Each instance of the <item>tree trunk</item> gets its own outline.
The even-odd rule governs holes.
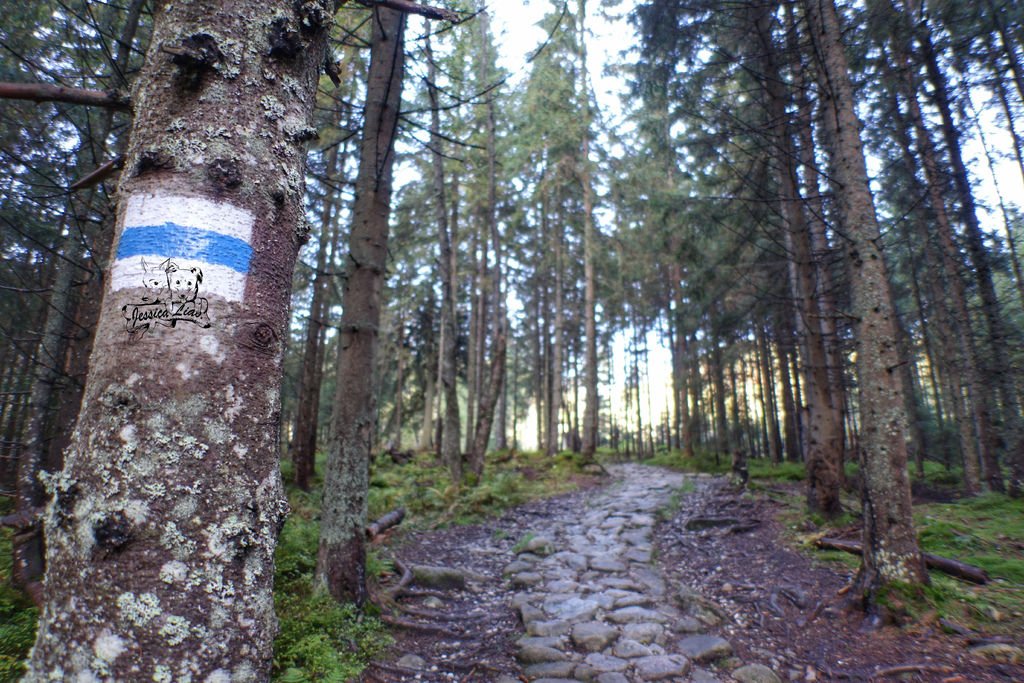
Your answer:
[[[494,101],[492,97],[486,104],[487,158],[487,198],[485,212],[485,221],[494,257],[494,263],[490,270],[489,290],[491,294],[491,362],[486,384],[481,380],[478,390],[480,398],[470,458],[471,468],[477,481],[482,477],[486,452],[492,429],[496,406],[504,392],[506,375],[507,339],[507,318],[505,296],[502,287],[503,271],[501,241],[497,218],[497,180],[496,173],[497,155],[496,122]],[[487,83],[491,81],[492,67],[489,16],[485,12],[481,18],[482,66],[481,81]],[[483,358],[483,325],[481,320],[481,356],[478,365],[482,374]]]
[[[858,578],[858,588],[869,610],[877,609],[881,590],[894,583],[926,583],[928,578],[914,532],[906,451],[906,421],[901,384],[892,295],[881,248],[881,239],[869,185],[853,91],[837,12],[833,0],[807,0],[805,6],[811,35],[828,88],[822,90],[824,115],[832,118],[833,139],[832,160],[839,190],[837,198],[844,229],[850,242],[847,248],[851,266],[852,312],[856,320],[855,339],[861,421],[859,456],[862,476],[863,528],[863,559]]]
[[[26,680],[79,679],[231,678],[248,680],[269,679],[275,629],[272,594],[274,546],[287,507],[281,487],[277,443],[280,377],[293,268],[302,231],[304,143],[333,6],[328,2],[303,4],[301,16],[271,4],[240,0],[218,13],[209,4],[185,0],[157,7],[150,52],[133,97],[136,111],[120,191],[115,260],[104,296],[80,416],[61,471],[46,482],[52,501],[46,512],[47,566],[45,602]],[[300,26],[288,56],[267,50],[268,25]],[[217,125],[231,124],[232,137],[222,137]]]
[[[460,417],[456,378],[457,331],[456,318],[456,295],[457,291],[456,254],[454,247],[454,224],[449,231],[443,158],[443,141],[440,130],[440,115],[436,81],[436,67],[428,35],[425,43],[428,59],[428,92],[431,103],[431,135],[434,206],[439,246],[438,273],[442,289],[441,314],[441,336],[438,383],[444,408],[440,444],[440,455],[454,484],[460,486],[462,479],[462,461],[460,447]]]
[[[550,394],[548,410],[549,417],[548,422],[547,442],[545,452],[548,456],[552,456],[560,450],[560,416],[562,401],[562,364],[564,315],[563,278],[563,237],[561,224],[559,221],[552,236],[554,243],[554,274],[555,282],[554,305],[555,315],[551,341],[550,376]]]
[[[970,495],[978,492],[978,461],[997,473],[989,482],[997,490],[1004,490],[995,457],[997,437],[993,428],[990,390],[983,378],[982,362],[972,333],[967,291],[960,270],[961,256],[947,209],[943,190],[946,177],[940,166],[937,154],[917,99],[917,88],[905,54],[894,39],[892,45],[898,68],[903,74],[903,92],[909,121],[916,135],[917,158],[923,167],[932,225],[940,245],[942,271],[945,277],[944,295],[936,285],[935,298],[950,309],[948,317],[955,334],[955,352],[952,358],[953,366],[949,375],[954,385],[954,412],[959,413],[958,424],[960,428],[966,490]],[[962,407],[964,399],[957,389],[962,380],[966,382],[974,431],[977,437],[976,448],[971,433],[971,423],[966,421],[967,413]],[[915,159],[908,141],[903,140],[904,154],[909,164]],[[925,233],[925,244],[930,243]]]
[[[373,28],[359,169],[357,177],[343,299],[343,312],[340,330],[336,389],[325,477],[321,527],[315,581],[338,600],[361,604],[366,600],[365,553],[366,500],[369,474],[369,459],[377,418],[377,403],[373,388],[380,319],[381,290],[384,284],[392,184],[392,169],[403,78],[405,14],[376,5],[373,11]]]
[[[585,404],[583,420],[581,454],[587,460],[593,459],[597,447],[599,406],[596,313],[596,283],[595,264],[594,191],[590,160],[590,126],[589,87],[585,33],[586,0],[579,0],[577,21],[579,34],[580,85],[578,89],[579,106],[582,110],[583,139],[578,172],[583,195],[584,301],[584,372]]]
[[[782,462],[782,441],[779,428],[778,411],[771,360],[771,353],[764,325],[759,325],[756,331],[758,346],[760,350],[759,357],[763,387],[764,403],[763,407],[766,417],[769,434],[768,448],[771,461],[775,465]]]
[[[967,249],[977,280],[982,313],[986,324],[987,345],[990,358],[985,380],[997,389],[1001,401],[1002,435],[1009,448],[1011,469],[1010,492],[1019,496],[1024,486],[1024,455],[1019,451],[1022,447],[1020,408],[1014,382],[1015,373],[1007,352],[1010,341],[1009,331],[996,293],[992,270],[991,256],[985,245],[967,170],[961,151],[960,133],[954,121],[949,99],[948,84],[939,64],[930,36],[923,27],[918,27],[915,36],[919,44],[931,89],[932,99],[938,110],[942,121],[941,128],[952,168],[951,173],[958,198]],[[995,491],[1005,490],[999,466],[991,466],[986,473],[989,486]],[[907,0],[908,11],[917,12],[918,0]]]
[[[302,491],[309,491],[311,479],[314,471],[320,398],[320,383],[321,375],[319,361],[321,357],[320,342],[325,322],[329,278],[327,272],[328,247],[333,227],[338,218],[335,201],[330,189],[324,189],[327,193],[323,200],[319,241],[315,272],[312,283],[312,297],[305,337],[291,456],[294,467],[294,482]],[[338,170],[338,159],[337,146],[327,154],[325,173],[328,178]]]
[[[791,288],[796,306],[796,319],[801,338],[808,415],[806,463],[807,471],[807,502],[810,510],[833,518],[841,512],[839,495],[842,481],[843,444],[841,415],[833,405],[828,356],[822,331],[823,310],[818,306],[823,293],[818,289],[819,280],[816,276],[810,229],[800,195],[795,162],[797,155],[792,132],[786,113],[788,103],[775,56],[776,50],[770,31],[770,6],[760,6],[754,20],[760,44],[757,48],[763,70],[768,122],[772,136],[782,213],[787,224],[783,240],[791,256],[789,264]]]

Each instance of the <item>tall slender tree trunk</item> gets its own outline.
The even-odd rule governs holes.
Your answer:
[[[832,517],[841,513],[840,494],[842,478],[843,443],[841,413],[835,410],[829,372],[829,362],[821,322],[824,315],[818,304],[822,294],[815,268],[810,229],[800,194],[795,162],[798,157],[787,115],[787,98],[775,56],[776,48],[770,32],[770,6],[758,6],[754,21],[760,43],[758,47],[764,79],[767,113],[772,136],[782,213],[787,224],[784,241],[791,256],[789,264],[791,288],[796,306],[796,319],[802,345],[808,418],[806,435],[807,499],[809,510]]]
[[[914,532],[906,451],[906,422],[900,377],[894,306],[881,246],[881,238],[869,185],[849,68],[841,39],[842,33],[834,0],[805,0],[809,29],[824,78],[822,106],[834,132],[832,158],[837,183],[840,214],[849,243],[847,248],[851,266],[852,310],[856,320],[855,333],[861,426],[859,458],[863,480],[863,556],[857,586],[869,610],[876,610],[882,589],[894,583],[927,583],[928,577]]]
[[[442,290],[441,313],[441,336],[438,383],[444,408],[441,431],[440,448],[441,458],[456,486],[462,485],[462,460],[460,448],[460,416],[457,389],[456,363],[457,345],[456,305],[457,285],[457,256],[454,247],[454,221],[449,230],[443,157],[443,140],[440,130],[440,112],[436,85],[437,71],[428,35],[425,44],[428,57],[428,92],[431,103],[431,135],[434,206],[439,247],[438,272]]]
[[[280,405],[278,400],[291,282],[303,221],[305,137],[334,3],[312,2],[295,9],[247,0],[230,4],[184,1],[156,6],[151,49],[131,99],[137,104],[120,187],[113,269],[103,296],[81,413],[60,473],[47,480],[52,500],[46,511],[47,567],[44,608],[25,680],[152,680],[173,678],[259,680],[269,679],[275,623],[272,594],[274,546],[287,506],[280,481],[277,436]],[[273,24],[295,27],[290,56],[270,51],[267,30]],[[231,138],[222,137],[219,124],[231,124]]]
[[[894,40],[894,53],[904,68],[903,93],[910,125],[914,128],[918,158],[923,167],[932,225],[940,246],[941,267],[945,277],[945,294],[939,301],[950,307],[949,320],[956,339],[953,372],[955,411],[960,412],[961,444],[964,461],[965,486],[968,493],[978,493],[978,458],[983,468],[996,473],[988,479],[994,490],[1003,490],[1003,481],[996,461],[997,437],[992,421],[990,390],[984,379],[983,363],[972,332],[967,292],[960,270],[961,256],[944,196],[945,177],[918,101],[916,83],[909,69],[909,61]],[[961,383],[961,377],[967,386],[972,420],[968,422],[962,409],[964,398],[956,389]],[[915,160],[908,141],[904,141],[904,154],[910,164]],[[975,446],[971,431],[976,432],[977,442]],[[925,245],[930,242],[925,233]],[[934,297],[941,295],[937,288]]]
[[[926,28],[917,24],[915,33],[931,88],[932,99],[941,117],[941,130],[949,157],[952,178],[959,202],[959,212],[968,253],[977,281],[982,313],[986,326],[989,366],[985,372],[986,380],[996,387],[1001,401],[1002,435],[1008,446],[1011,473],[1009,489],[1013,495],[1024,493],[1024,442],[1022,438],[1020,408],[1014,380],[1016,376],[1007,351],[1010,339],[1008,329],[995,288],[991,256],[985,246],[972,189],[961,149],[960,132],[954,120],[949,98],[949,87]],[[991,466],[986,474],[989,485],[993,490],[1003,490],[1004,486],[999,468]],[[918,0],[905,0],[909,11],[918,11]]]
[[[372,9],[373,24],[363,132],[353,208],[339,341],[337,377],[327,461],[315,581],[338,600],[362,604],[366,598],[365,553],[365,527],[370,455],[378,418],[374,379],[379,332],[381,297],[387,259],[394,153],[403,82],[405,14],[378,5]]]
[[[502,242],[497,219],[497,149],[495,108],[493,99],[489,99],[486,106],[487,156],[487,198],[484,219],[495,260],[490,270],[489,291],[491,295],[490,309],[491,319],[491,355],[489,372],[485,383],[481,379],[479,391],[480,398],[470,458],[471,468],[478,482],[483,473],[486,451],[491,435],[496,406],[504,392],[506,377],[507,343],[507,317],[505,297],[502,287],[503,270],[502,255]],[[492,66],[489,15],[485,12],[481,17],[481,82],[491,82]],[[478,365],[482,373],[483,359],[483,322],[481,318],[481,356]],[[504,426],[503,419],[498,426],[503,432]],[[483,253],[487,251],[485,243]]]
[[[590,87],[588,76],[585,32],[586,0],[579,0],[577,20],[579,36],[580,83],[577,94],[583,118],[583,139],[578,172],[583,194],[584,308],[584,373],[585,405],[582,430],[582,442],[581,453],[585,459],[593,459],[596,450],[598,435],[598,420],[599,410],[596,311],[595,236],[594,217],[594,193],[590,155],[591,134],[590,125],[591,120],[589,99]]]
[[[548,410],[549,417],[548,421],[547,442],[545,451],[548,456],[552,456],[560,450],[560,417],[563,388],[562,384],[563,370],[564,324],[563,265],[564,237],[560,222],[552,234],[554,245],[554,272],[555,288],[553,305],[555,314],[551,340],[551,355],[549,367],[550,379],[550,392]]]
[[[294,482],[302,491],[309,491],[315,463],[318,420],[320,402],[321,358],[320,341],[325,322],[329,277],[327,273],[328,248],[338,215],[334,197],[327,195],[323,200],[319,241],[315,272],[311,286],[313,291],[305,337],[291,456],[294,467]],[[329,177],[339,169],[337,146],[328,153],[325,173]]]
[[[768,439],[770,459],[773,464],[779,464],[782,459],[782,439],[780,433],[778,416],[779,415],[772,368],[770,347],[768,343],[764,325],[762,324],[756,329],[757,343],[760,351],[759,358],[763,383],[763,393],[765,397],[763,401],[763,407],[766,417],[769,434]]]

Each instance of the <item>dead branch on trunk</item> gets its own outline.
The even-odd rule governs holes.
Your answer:
[[[921,553],[927,566],[968,582],[984,585],[990,580],[984,569],[952,559],[925,553]],[[862,544],[857,541],[839,539],[821,538],[816,543],[820,548],[838,550],[859,555],[863,553]]]
[[[88,174],[73,183],[69,187],[69,191],[76,191],[91,187],[105,180],[123,167],[124,155],[122,154],[104,163]]]
[[[39,524],[41,511],[40,509],[30,509],[14,513],[0,518],[0,528],[5,527],[14,529],[18,533],[32,528]]]
[[[40,83],[24,83],[0,82],[0,99],[9,99],[33,101],[37,103],[48,102],[59,102],[104,107],[128,112],[132,106],[128,97],[116,91],[102,91]]]
[[[424,5],[408,0],[357,0],[361,4],[370,7],[377,5],[390,8],[405,13],[418,15],[428,19],[442,20],[457,23],[463,18],[457,13],[447,9]]]

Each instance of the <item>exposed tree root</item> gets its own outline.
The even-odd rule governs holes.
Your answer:
[[[954,671],[953,667],[946,665],[922,664],[907,664],[892,666],[877,670],[872,676],[872,680],[909,673],[951,673]]]
[[[399,628],[437,634],[452,638],[458,638],[462,635],[460,632],[438,625],[415,622],[388,615],[381,615],[380,620],[387,624]]]

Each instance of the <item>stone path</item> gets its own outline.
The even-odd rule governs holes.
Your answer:
[[[704,683],[726,680],[718,676],[749,683],[774,683],[780,680],[773,671],[757,664],[737,667],[728,674],[714,674],[714,661],[733,655],[729,642],[710,633],[726,615],[691,586],[668,586],[652,561],[652,538],[659,511],[673,504],[682,486],[700,487],[704,478],[683,475],[633,463],[609,467],[617,482],[595,494],[573,519],[547,519],[519,542],[516,559],[503,570],[515,590],[511,603],[520,616],[526,633],[517,641],[517,656],[527,678],[538,683],[665,681]]]

